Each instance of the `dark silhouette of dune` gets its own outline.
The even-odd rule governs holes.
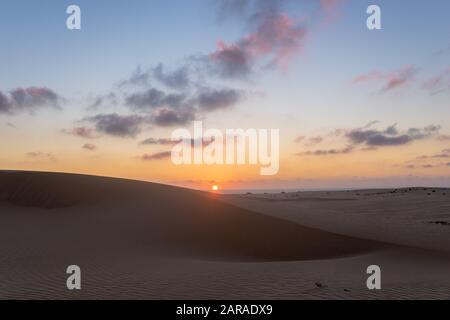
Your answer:
[[[256,213],[220,202],[206,193],[151,183],[110,178],[68,174],[33,172],[0,173],[0,193],[2,202],[10,204],[9,210],[13,212],[15,207],[25,209],[13,214],[17,216],[34,214],[34,219],[42,219],[36,223],[51,225],[57,221],[64,221],[64,236],[60,239],[54,236],[55,243],[46,244],[69,247],[82,243],[94,250],[97,245],[123,246],[137,244],[148,249],[148,254],[177,255],[206,259],[217,259],[239,261],[279,261],[323,259],[355,254],[380,248],[381,244],[374,242],[351,238],[300,226],[294,223]],[[22,229],[10,214],[9,218],[2,217],[2,228],[16,229],[18,238]],[[48,229],[46,237],[57,235],[63,230]],[[46,240],[38,238],[32,240],[37,242]],[[14,247],[14,243],[9,243],[8,246]]]

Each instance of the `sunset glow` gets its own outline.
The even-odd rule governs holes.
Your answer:
[[[139,1],[139,5],[129,6],[122,1],[107,9],[111,21],[104,22],[105,10],[98,2],[82,1],[81,5],[91,18],[85,29],[70,31],[55,27],[61,19],[55,7],[45,14],[54,17],[51,24],[38,18],[45,6],[21,1],[0,10],[0,18],[6,27],[0,29],[0,35],[9,43],[0,54],[0,65],[4,66],[0,75],[0,138],[5,146],[0,159],[0,168],[8,170],[59,171],[146,180],[204,190],[210,188],[211,179],[218,179],[229,189],[317,188],[370,187],[417,185],[450,185],[450,158],[449,55],[448,42],[441,31],[450,29],[446,13],[450,10],[448,2],[431,7],[426,1],[418,2],[413,10],[434,18],[435,23],[419,24],[417,19],[406,19],[402,4],[392,1],[381,1],[386,14],[382,23],[390,28],[369,31],[365,25],[366,7],[361,1],[280,1],[280,7],[261,6],[259,14],[226,10],[227,18],[216,24],[217,12],[201,1],[177,4],[182,15],[176,14],[176,22],[160,18],[171,6],[163,2],[155,12],[151,2]],[[202,120],[205,127],[225,132],[229,129],[279,130],[279,165],[272,176],[261,176],[262,164],[206,164],[174,165],[171,159],[171,134],[178,128],[192,130],[194,120]],[[23,15],[21,3],[37,14],[25,21],[12,19]],[[242,17],[267,16],[267,21],[249,22]],[[28,47],[28,31],[32,27],[39,30]],[[127,45],[118,46],[116,37],[127,40]],[[108,53],[107,60],[98,48]],[[165,30],[163,40],[158,30]],[[42,66],[51,65],[51,72]],[[252,10],[243,6],[235,9]]]

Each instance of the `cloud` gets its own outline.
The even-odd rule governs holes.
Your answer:
[[[249,33],[234,43],[228,44],[222,40],[218,41],[216,50],[209,55],[209,59],[211,63],[211,70],[217,75],[223,78],[246,78],[252,73],[257,65],[281,67],[285,69],[294,57],[297,54],[302,50],[303,42],[307,32],[306,28],[295,21],[286,14],[281,12],[281,5],[283,1],[269,0],[265,1],[245,1],[240,4],[234,1],[222,1],[221,6],[226,13],[232,16],[249,17],[243,20],[249,21],[247,26],[250,30]]]
[[[26,157],[38,160],[47,160],[54,161],[56,160],[54,156],[50,153],[46,153],[38,151],[35,151],[31,152],[27,152],[25,155]]]
[[[378,93],[385,93],[405,86],[411,82],[414,78],[418,70],[415,66],[410,65],[406,65],[400,69],[395,71],[390,72],[372,71],[366,74],[359,75],[354,78],[352,82],[354,84],[359,84],[369,82],[381,82],[382,86]]]
[[[450,158],[450,154],[444,153],[439,153],[441,154],[436,154],[431,157],[433,158]]]
[[[388,81],[385,85],[381,90],[382,93],[396,89],[409,83],[414,77],[417,71],[417,69],[416,68],[412,66],[408,66],[401,70],[396,73],[391,74],[389,77]]]
[[[299,136],[295,138],[294,141],[295,143],[299,143],[303,142],[306,138],[305,136]]]
[[[183,65],[176,69],[171,71],[167,71],[163,64],[161,63],[152,70],[153,77],[166,86],[173,89],[181,90],[185,89],[189,86],[190,82],[189,73],[189,69],[187,65]]]
[[[199,93],[198,98],[198,105],[201,110],[208,111],[213,111],[219,109],[225,109],[233,106],[242,100],[244,95],[242,91],[231,89],[222,89],[218,90],[210,89],[204,89]]]
[[[145,118],[135,115],[119,115],[115,113],[110,114],[99,114],[95,116],[85,118],[84,121],[94,123],[97,131],[110,135],[120,137],[134,137],[141,132],[141,127],[145,122]]]
[[[297,153],[297,155],[301,156],[306,155],[322,156],[333,155],[338,155],[347,154],[351,153],[354,149],[354,147],[350,145],[340,149],[322,149]]]
[[[95,144],[87,143],[85,144],[84,144],[82,148],[89,151],[94,151],[98,148],[97,147]]]
[[[438,141],[445,142],[450,141],[450,135],[439,135],[437,138]]]
[[[428,155],[423,155],[416,158],[416,160],[421,160],[438,159],[442,159],[450,158],[450,149],[445,149],[440,152],[430,156]]]
[[[161,90],[153,88],[151,88],[145,91],[131,94],[126,97],[125,103],[135,111],[147,111],[150,109],[164,107],[177,108],[188,107],[192,104],[187,100],[187,96],[183,93],[170,93],[168,94]]]
[[[169,151],[163,151],[165,152],[160,152],[153,154],[145,154],[140,157],[142,159],[140,160],[149,161],[166,159],[171,157],[171,152]]]
[[[405,165],[404,167],[409,169],[413,169],[422,168],[428,169],[436,167],[435,165],[429,164],[416,165],[414,164],[407,164],[409,165]]]
[[[43,107],[51,107],[59,109],[63,99],[56,93],[52,90],[44,87],[30,87],[26,88],[18,88],[10,91],[8,95],[7,95],[0,91],[0,113],[14,114],[24,111],[32,113],[37,109]]]
[[[120,81],[119,83],[119,87],[132,86],[148,86],[150,82],[151,75],[149,71],[147,70],[143,70],[141,66],[139,64],[128,79]]]
[[[150,86],[151,80],[155,80],[169,88],[178,90],[182,90],[187,88],[190,85],[189,64],[187,59],[181,66],[172,70],[167,70],[166,66],[162,63],[160,63],[154,67],[150,68],[144,69],[140,66],[137,67],[128,79],[119,82],[119,87],[134,86],[146,87]]]
[[[235,18],[239,19],[239,22],[243,20],[248,22],[249,24],[257,22],[262,17],[268,15],[273,15],[279,13],[287,0],[216,0],[218,7],[217,13],[220,20],[226,19]]]
[[[344,2],[344,0],[320,0],[320,7],[323,14],[326,22],[331,22],[338,18],[341,12],[340,11],[341,6]]]
[[[0,91],[0,113],[12,113],[13,106],[11,104],[8,97]]]
[[[184,125],[191,121],[195,120],[195,110],[193,109],[176,110],[168,108],[160,108],[153,113],[150,118],[152,123],[160,126],[165,127],[177,125]]]
[[[105,95],[101,95],[97,96],[93,102],[88,106],[88,109],[92,109],[94,110],[98,109],[98,108],[106,105],[108,107],[112,105],[114,106],[118,104],[118,100],[117,95],[113,92],[111,92]]]
[[[317,137],[312,137],[308,139],[308,145],[311,145],[309,146],[320,144],[324,139],[324,138],[320,136],[315,136]]]
[[[142,145],[163,145],[172,146],[179,143],[184,141],[181,139],[179,140],[174,140],[163,138],[156,139],[154,138],[149,138],[139,143]],[[214,142],[214,138],[213,137],[207,138],[209,137],[206,137],[202,138],[197,138],[195,139],[193,138],[190,140],[191,147],[194,148],[197,146],[197,142],[201,141],[201,146],[205,147],[209,145]],[[189,141],[184,140],[187,144]]]
[[[71,129],[67,129],[61,130],[65,133],[68,134],[87,139],[93,139],[98,138],[94,129],[89,127],[83,127],[85,126],[82,127],[76,127]]]
[[[430,125],[423,128],[411,128],[403,132],[399,131],[396,124],[389,126],[383,130],[379,130],[371,128],[379,121],[373,121],[359,128],[348,130],[340,129],[333,132],[340,132],[338,136],[342,136],[342,138],[346,139],[346,146],[341,148],[323,149],[313,150],[297,153],[297,155],[318,155],[316,156],[347,154],[358,150],[364,152],[378,150],[378,147],[399,146],[408,144],[418,140],[429,138],[439,133],[440,127],[435,125]],[[309,146],[322,142],[323,138],[319,136],[308,139],[310,140]],[[304,137],[299,141],[304,141]]]
[[[439,73],[428,80],[423,84],[423,88],[427,90],[428,91],[430,95],[436,95],[450,90],[450,68],[447,68]]]
[[[439,56],[442,56],[446,54],[450,53],[450,45],[445,46],[447,47],[443,47],[437,50],[432,54],[437,57]]]
[[[396,146],[408,144],[416,140],[420,140],[431,136],[439,131],[441,127],[435,126],[429,126],[422,129],[415,128],[411,128],[404,132],[400,132],[397,130],[395,124],[382,131],[362,128],[352,130],[346,135],[352,144],[364,144],[367,146]]]
[[[168,145],[170,146],[178,143],[181,141],[172,141],[171,139],[161,138],[157,139],[153,138],[148,138],[139,143],[142,145]]]

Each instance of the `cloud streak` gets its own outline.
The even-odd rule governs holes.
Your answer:
[[[348,130],[338,130],[344,132],[338,136],[342,136],[346,141],[346,146],[341,148],[324,149],[312,150],[298,153],[295,155],[311,155],[318,156],[335,155],[348,154],[357,150],[364,151],[374,151],[381,147],[390,147],[401,146],[432,137],[439,133],[441,127],[434,125],[430,125],[423,128],[410,128],[405,131],[399,131],[396,124],[389,126],[383,130],[379,130],[372,128],[379,121],[373,121],[368,124],[359,128]],[[318,142],[322,143],[321,137],[316,137]],[[303,137],[300,141],[304,141]]]
[[[94,139],[98,137],[96,134],[95,130],[92,128],[83,126],[81,127],[77,127],[70,129],[66,129],[62,130],[62,132],[68,134],[76,136],[81,138],[88,139]]]
[[[368,73],[359,75],[354,78],[352,82],[354,84],[361,84],[371,82],[375,82],[383,84],[377,93],[385,93],[399,89],[409,84],[413,81],[418,70],[419,69],[412,65],[407,65],[397,70],[390,72],[384,72],[376,70]]]
[[[171,152],[169,151],[163,151],[165,152],[160,152],[152,154],[145,154],[140,157],[141,160],[146,161],[150,161],[161,160],[166,159],[171,157]]]
[[[19,88],[11,90],[7,95],[0,91],[0,113],[13,114],[24,112],[34,113],[38,108],[47,107],[60,108],[63,98],[52,90],[44,87],[29,87],[27,88]]]
[[[84,144],[82,148],[89,151],[94,151],[98,148],[97,147],[95,144],[89,143],[85,143],[87,144]]]
[[[434,76],[428,80],[423,84],[423,88],[427,90],[428,91],[430,95],[436,95],[450,90],[450,68],[447,68]]]
[[[84,121],[86,121],[94,124],[97,131],[103,133],[114,136],[119,137],[130,138],[134,137],[141,132],[141,127],[145,122],[145,118],[135,115],[119,115],[115,113],[110,114],[99,114],[95,116],[85,118]]]
[[[364,144],[369,147],[390,146],[398,146],[407,144],[417,140],[421,140],[429,137],[439,132],[440,127],[431,125],[422,129],[416,128],[411,128],[404,132],[399,132],[396,127],[396,124],[381,131],[368,128],[361,128],[352,130],[346,135],[350,142],[354,144]]]

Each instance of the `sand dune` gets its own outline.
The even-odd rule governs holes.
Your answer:
[[[442,268],[450,266],[449,257],[385,243],[303,226],[292,219],[279,218],[223,202],[223,197],[164,185],[128,180],[67,174],[28,172],[2,172],[0,176],[0,298],[137,298],[142,299],[153,298],[345,298],[378,297],[365,289],[365,268],[373,262],[382,261],[396,270],[420,256],[422,263],[410,268],[420,274],[432,270],[432,276],[419,279],[421,284],[439,280]],[[65,289],[66,267],[72,264],[80,265],[83,273],[83,290],[74,292]],[[399,297],[414,297],[413,293],[400,287],[410,283],[411,274],[398,272],[400,279],[390,274],[386,276],[392,283],[401,282],[384,293]],[[438,284],[430,295],[442,298],[448,292]],[[316,282],[327,283],[322,288],[317,287]]]
[[[35,224],[52,224],[57,220],[64,221],[66,236],[58,241],[59,244],[70,241],[77,242],[100,239],[121,243],[131,240],[144,243],[152,250],[161,254],[193,255],[202,258],[273,261],[321,259],[364,252],[380,248],[381,244],[369,241],[364,241],[304,227],[287,221],[258,214],[220,202],[207,194],[173,187],[142,182],[74,175],[45,173],[24,173],[4,174],[0,176],[2,202],[8,206],[6,211],[10,211],[2,226],[15,231],[20,230],[21,226],[13,224],[14,216],[21,213],[10,213],[18,207],[26,208],[27,215],[34,214]],[[58,236],[60,230],[54,230]],[[54,231],[48,229],[49,235]]]

